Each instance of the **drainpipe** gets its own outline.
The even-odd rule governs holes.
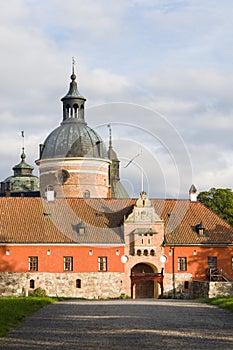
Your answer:
[[[175,251],[175,247],[171,247],[172,251],[172,279],[173,293],[173,297],[174,299],[176,295],[175,284],[175,259],[174,255]]]

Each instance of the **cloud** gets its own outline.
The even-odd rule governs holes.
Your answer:
[[[224,186],[224,180],[228,188],[232,173],[232,141],[233,87],[232,52],[233,9],[229,1],[191,0],[187,1],[155,0],[113,1],[73,0],[68,3],[61,0],[40,1],[30,0],[8,0],[1,5],[0,22],[1,77],[0,92],[0,112],[1,128],[0,133],[1,165],[0,170],[2,179],[10,174],[12,166],[19,162],[21,149],[20,130],[25,130],[27,161],[33,164],[38,155],[38,145],[62,121],[62,107],[60,99],[68,91],[71,69],[71,56],[77,56],[76,70],[80,92],[87,98],[87,120],[90,127],[112,122],[118,140],[126,140],[128,145],[117,142],[115,146],[123,161],[132,155],[138,144],[142,145],[146,154],[144,166],[153,196],[160,194],[174,196],[179,192],[179,179],[183,184],[182,191],[185,196],[194,179],[198,188]],[[193,175],[181,171],[185,163],[179,155],[178,148],[170,141],[173,129],[190,155]],[[134,169],[137,174],[129,170],[122,175],[129,176],[136,191],[140,191],[140,174]],[[148,117],[148,110],[160,112],[167,122],[161,123],[155,117]],[[100,109],[105,103],[121,101],[126,105],[112,104],[110,108]],[[117,127],[117,123],[130,124],[132,127]],[[158,140],[159,136],[167,148],[162,147]],[[158,137],[152,140],[147,131]],[[103,128],[98,131],[106,138]]]

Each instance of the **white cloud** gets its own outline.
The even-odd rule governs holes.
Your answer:
[[[232,162],[226,160],[233,160],[232,129],[233,100],[232,35],[233,25],[232,21],[233,9],[230,1],[191,0],[187,1],[155,0],[114,1],[74,0],[67,2],[60,0],[41,1],[29,0],[9,0],[1,3],[0,24],[1,77],[0,90],[0,122],[1,178],[8,176],[13,165],[18,163],[20,156],[21,141],[19,136],[20,130],[24,130],[27,137],[26,143],[27,161],[33,163],[38,155],[38,146],[53,129],[58,126],[62,119],[60,98],[66,94],[68,87],[72,56],[77,56],[77,73],[80,92],[87,98],[87,108],[94,105],[119,101],[133,103],[131,105],[106,109],[103,116],[101,108],[87,109],[88,125],[96,125],[111,122],[128,123],[134,126],[135,130],[123,129],[119,130],[119,138],[126,139],[131,143],[135,140],[142,143],[146,150],[153,150],[157,163],[149,162],[144,165],[151,181],[150,187],[156,196],[165,178],[166,193],[177,193],[179,175],[174,181],[175,169],[168,154],[157,148],[157,143],[139,132],[138,127],[151,131],[153,135],[160,136],[170,151],[174,148],[175,155],[178,150],[170,141],[172,130],[182,139],[190,154],[193,168],[193,178],[199,188],[224,186],[224,180],[227,188],[232,178]],[[140,105],[162,113],[167,119],[167,123],[160,124],[156,118],[150,117]],[[120,147],[119,151],[123,160],[130,147],[126,149]],[[159,174],[159,185],[152,178],[156,169]],[[176,156],[174,165],[183,166],[182,159]],[[192,178],[182,180],[188,187],[192,182]],[[137,177],[131,173],[132,181],[137,182]],[[131,132],[131,138],[126,136]],[[182,192],[187,193],[183,187]]]

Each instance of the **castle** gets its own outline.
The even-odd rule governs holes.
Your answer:
[[[210,283],[222,282],[227,293],[233,293],[233,228],[218,216],[197,201],[197,190],[193,184],[189,191],[189,199],[182,200],[168,199],[150,199],[142,189],[138,199],[130,199],[120,180],[120,163],[112,145],[111,130],[109,140],[108,150],[99,135],[87,125],[85,118],[85,99],[79,92],[73,66],[69,91],[61,100],[63,105],[62,123],[49,134],[44,143],[39,146],[39,159],[35,161],[39,168],[39,179],[33,175],[33,167],[26,163],[25,149],[22,150],[21,162],[13,167],[14,174],[1,182],[0,213],[0,296],[16,296],[25,295],[39,287],[45,289],[48,295],[81,298],[110,298],[128,295],[133,298],[156,298],[166,295],[174,296],[179,295],[188,296],[193,295],[195,287],[204,290],[203,295],[210,295]]]

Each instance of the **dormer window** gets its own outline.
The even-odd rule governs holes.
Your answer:
[[[79,235],[85,235],[85,230],[86,232],[85,227],[79,227],[78,230]]]
[[[199,236],[204,236],[205,234],[205,228],[202,221],[200,223],[195,226],[195,230]]]

